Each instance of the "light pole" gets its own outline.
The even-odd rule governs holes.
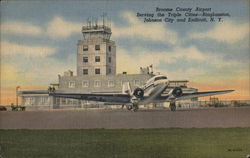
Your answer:
[[[16,106],[18,106],[18,90],[20,87],[21,86],[17,86],[16,89]]]

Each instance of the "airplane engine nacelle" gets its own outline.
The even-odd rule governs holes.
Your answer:
[[[179,87],[175,87],[172,92],[172,95],[175,97],[180,97],[182,94],[182,89]]]
[[[136,88],[133,93],[133,95],[137,98],[143,98],[144,94],[144,93],[143,89],[139,88]]]

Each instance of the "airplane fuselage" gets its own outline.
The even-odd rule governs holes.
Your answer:
[[[166,90],[169,84],[169,82],[165,76],[157,76],[159,77],[155,77],[149,80],[142,88],[144,92],[145,99],[143,99],[143,100],[138,103],[140,104],[148,104],[154,100],[162,93]]]

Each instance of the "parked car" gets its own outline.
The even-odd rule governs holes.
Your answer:
[[[7,111],[7,108],[4,106],[0,106],[0,111]]]

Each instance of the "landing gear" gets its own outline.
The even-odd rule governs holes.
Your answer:
[[[170,102],[170,106],[169,106],[171,111],[175,111],[176,110],[176,106],[175,102]]]
[[[127,106],[127,110],[132,110],[133,106],[131,105],[127,105],[126,108]]]
[[[128,105],[126,106],[128,111],[129,110],[136,112],[139,108],[138,105],[134,104],[135,105]]]
[[[138,111],[139,108],[138,105],[133,105],[133,110],[134,112]]]

